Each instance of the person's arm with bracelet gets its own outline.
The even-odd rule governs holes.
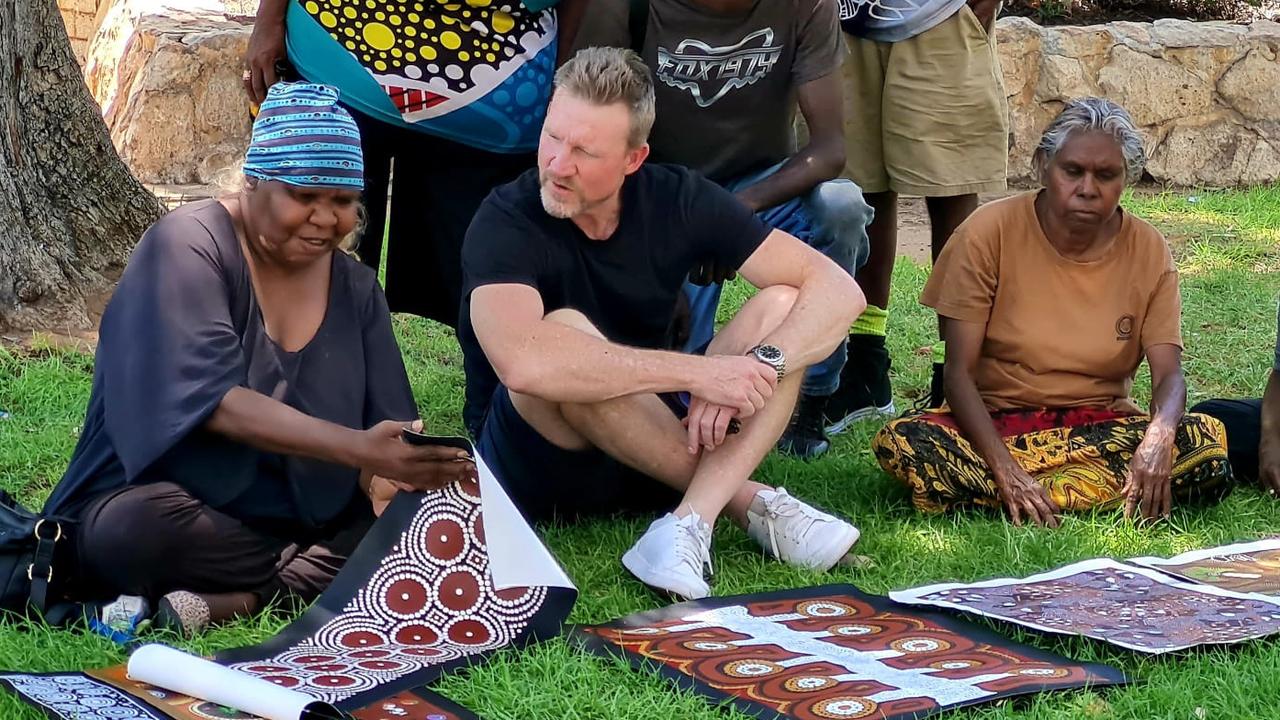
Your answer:
[[[760,345],[777,347],[782,351],[788,367],[802,369],[824,359],[844,338],[849,325],[866,307],[865,298],[854,280],[833,262],[787,233],[774,229],[741,267],[742,276],[754,286],[762,289],[775,286],[791,287],[797,290],[796,299],[778,327],[760,341]],[[733,409],[695,392],[687,417],[690,448],[705,447],[714,448],[723,443],[731,420],[742,416]],[[750,349],[740,346],[739,352]]]
[[[1020,526],[1024,520],[1039,526],[1058,527],[1060,510],[1047,491],[1012,456],[996,428],[979,392],[975,379],[975,373],[986,331],[985,324],[946,318],[944,329],[947,353],[944,369],[944,383],[946,399],[961,432],[990,468],[1000,498],[1013,523]]]

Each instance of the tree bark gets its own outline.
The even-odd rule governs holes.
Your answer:
[[[99,110],[83,80],[54,0],[0,0],[0,330],[29,329],[75,330],[91,327],[93,299],[108,291],[142,232],[163,213],[161,205],[131,174],[114,149]]]

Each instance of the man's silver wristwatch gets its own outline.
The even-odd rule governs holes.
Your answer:
[[[786,362],[784,354],[781,349],[776,346],[764,344],[765,345],[758,345],[748,351],[747,355],[753,357],[759,361],[771,367],[775,370],[778,380],[780,380],[786,375]]]

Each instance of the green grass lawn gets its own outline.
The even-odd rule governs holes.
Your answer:
[[[1151,528],[1138,528],[1111,514],[1069,517],[1057,531],[1012,527],[995,516],[927,518],[914,513],[905,490],[880,472],[867,448],[875,427],[865,426],[837,438],[829,455],[811,464],[770,456],[758,476],[852,519],[864,532],[855,551],[872,559],[872,565],[817,574],[766,561],[740,530],[723,526],[716,532],[717,595],[752,592],[845,581],[875,594],[932,582],[1027,574],[1098,556],[1162,555],[1280,532],[1280,505],[1252,488],[1241,488],[1216,508],[1175,511],[1171,521]],[[1245,192],[1144,194],[1129,199],[1128,208],[1156,223],[1171,237],[1183,272],[1186,365],[1192,402],[1215,395],[1258,395],[1271,362],[1280,274],[1280,187]],[[1130,718],[1209,719],[1277,717],[1280,694],[1280,641],[1263,641],[1152,659],[1086,639],[1049,637],[997,625],[1003,634],[1074,659],[1118,665],[1138,680],[1133,686],[1109,691],[1053,693],[952,713],[955,718]],[[436,689],[485,717],[518,720],[529,718],[721,718],[725,714],[690,694],[677,692],[654,676],[634,673],[621,664],[584,656],[559,639],[525,651],[501,653],[488,664],[443,679]],[[0,348],[0,407],[13,415],[0,423],[0,486],[36,506],[58,479],[72,450],[89,392],[92,360],[88,355],[40,349],[22,357]],[[619,558],[648,522],[636,519],[539,528],[544,537],[582,592],[570,621],[599,622],[661,604],[622,569]],[[459,350],[449,331],[416,318],[398,317],[396,325],[422,415],[434,432],[459,432],[463,374]],[[33,671],[80,669],[122,661],[124,655],[110,642],[76,632],[10,622],[0,625],[0,668]],[[926,387],[934,319],[915,302],[928,270],[903,260],[897,269],[890,342],[899,404],[910,404]],[[214,631],[189,643],[161,635],[156,638],[202,652],[257,642],[274,634],[290,618],[272,614]],[[34,720],[40,715],[7,695],[0,697],[0,718]],[[747,291],[734,287],[729,305],[741,302]],[[1142,378],[1138,390],[1145,400],[1147,381]]]

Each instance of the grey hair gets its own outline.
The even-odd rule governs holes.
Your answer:
[[[631,124],[628,140],[630,147],[637,148],[646,143],[655,118],[655,97],[653,80],[648,67],[637,53],[628,49],[600,47],[589,47],[579,51],[554,74],[555,90],[565,90],[596,105],[625,104],[631,116]]]
[[[1115,140],[1125,158],[1125,182],[1132,182],[1140,178],[1146,165],[1147,158],[1142,139],[1129,112],[1113,101],[1098,97],[1087,97],[1070,101],[1050,123],[1043,134],[1033,156],[1033,168],[1038,178],[1043,181],[1045,173],[1057,155],[1073,135],[1078,133],[1097,132],[1109,135]]]

